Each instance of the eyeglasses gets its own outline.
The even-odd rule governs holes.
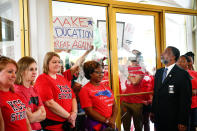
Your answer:
[[[104,74],[104,72],[94,71],[94,73],[99,74]]]

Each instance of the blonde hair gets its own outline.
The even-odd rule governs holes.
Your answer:
[[[0,56],[0,72],[4,69],[5,69],[8,64],[14,64],[17,70],[18,70],[18,67],[16,62],[12,59],[4,56]],[[14,87],[12,87],[11,86],[10,91],[14,92]]]
[[[58,57],[59,59],[60,57],[57,53],[53,52],[49,52],[45,55],[44,59],[43,68],[43,73],[48,74],[49,70],[49,63],[50,61],[53,57],[54,56]]]
[[[22,85],[23,85],[23,80],[22,76],[24,75],[23,72],[25,72],[32,63],[36,63],[36,62],[32,57],[26,56],[24,57],[22,57],[17,63],[18,67],[18,71],[16,75],[16,79],[15,84]],[[33,82],[31,82],[31,85],[33,85]]]

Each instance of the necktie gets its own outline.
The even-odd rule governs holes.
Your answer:
[[[166,77],[168,68],[165,68],[163,74],[162,79],[162,83],[163,83]]]

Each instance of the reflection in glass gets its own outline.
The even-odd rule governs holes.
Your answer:
[[[122,43],[118,43],[118,52],[119,64],[122,65],[129,64],[131,59],[135,57],[139,60],[141,65],[145,66],[147,71],[153,74],[153,70],[156,66],[156,55],[155,48],[154,21],[154,16],[136,15],[128,14],[124,14],[116,13],[117,21],[124,22],[125,23],[124,32],[120,35],[117,36],[118,41],[123,38],[123,39]],[[120,30],[120,27],[118,25],[119,23],[117,22],[117,30]],[[140,51],[137,54],[136,51]]]
[[[0,55],[2,55],[7,56],[16,60],[18,60],[21,56],[21,52],[20,33],[20,29],[19,10],[19,5],[18,0],[1,0],[0,3]]]
[[[165,14],[166,28],[166,46],[173,46],[177,47],[180,51],[181,55],[185,54],[186,52],[190,51],[194,52],[195,55],[196,53],[196,16],[185,15],[177,14],[173,14],[167,13]],[[195,62],[196,64],[196,59]]]
[[[11,21],[7,19],[0,17],[0,28],[1,26],[0,31],[1,31],[0,34],[1,34],[0,37],[0,41],[13,41],[14,39],[14,34],[13,21]]]
[[[107,75],[104,79],[108,79],[108,68],[107,67],[108,63],[107,56],[107,44],[106,25],[106,12],[105,7],[94,6],[90,5],[78,4],[72,3],[62,2],[52,1],[53,16],[69,16],[74,18],[75,16],[77,17],[92,18],[93,22],[93,44],[94,48],[93,51],[89,52],[86,50],[79,49],[75,48],[59,52],[59,54],[63,62],[65,69],[67,69],[71,67],[71,66],[75,64],[79,64],[83,63],[81,59],[82,58],[86,59],[85,60],[85,61],[90,60],[95,60],[101,62],[101,64],[105,66],[104,70],[106,71],[105,75]],[[83,74],[83,72],[80,72],[77,82],[82,83],[80,84],[85,85],[87,82]]]
[[[128,94],[145,92],[149,92],[153,90],[153,76],[155,71],[156,65],[156,58],[155,39],[154,16],[142,15],[128,14],[116,13],[117,27],[117,32],[123,32],[121,33],[117,33],[118,45],[118,52],[119,68],[120,90],[120,94]],[[134,127],[138,130],[142,130],[141,121],[142,123],[142,112],[143,104],[149,105],[151,100],[151,96],[145,97],[145,95],[136,95],[132,96],[120,96],[122,110],[121,111],[121,119],[123,124],[124,130],[130,130],[130,128],[133,128],[131,122],[132,117],[134,122]],[[153,131],[153,125],[149,126],[149,122],[145,127],[149,128]],[[121,28],[120,23],[124,23],[124,29]],[[131,112],[138,114],[137,116],[129,113]],[[123,42],[119,42],[121,38]],[[143,119],[149,119],[148,117]]]

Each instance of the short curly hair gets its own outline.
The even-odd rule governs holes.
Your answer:
[[[99,62],[95,61],[89,61],[85,62],[83,66],[83,70],[85,74],[85,76],[89,81],[91,78],[90,74],[92,74],[96,68],[101,67],[101,64]]]

